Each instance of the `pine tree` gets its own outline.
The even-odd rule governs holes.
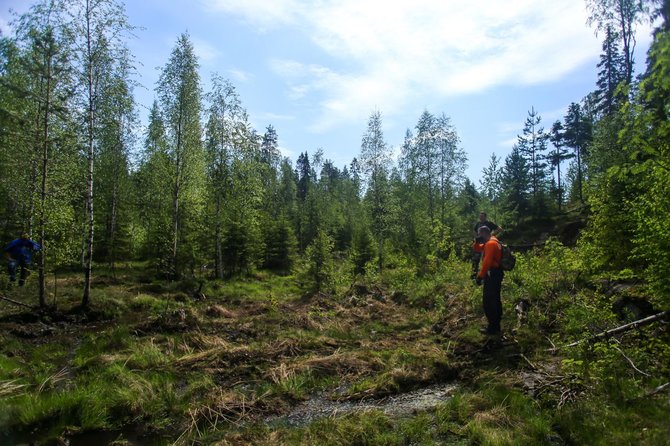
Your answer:
[[[564,189],[561,174],[561,164],[566,160],[573,158],[575,155],[570,153],[564,148],[565,144],[565,133],[563,125],[560,121],[555,121],[552,127],[550,138],[554,148],[549,154],[549,159],[551,167],[556,170],[557,174],[556,179],[556,198],[559,212],[561,211],[564,198],[563,191]]]
[[[477,213],[480,200],[480,195],[475,186],[469,178],[466,178],[459,194],[458,200],[460,204],[460,215],[466,218],[470,218]],[[495,213],[491,216],[496,219]]]
[[[500,165],[501,159],[497,157],[495,153],[493,153],[490,158],[488,167],[485,167],[482,171],[483,176],[480,182],[484,195],[488,200],[493,211],[492,216],[494,221],[498,221],[498,217],[497,213],[500,199],[503,187],[502,181],[503,169]]]
[[[597,66],[600,70],[598,73],[596,95],[598,99],[597,110],[604,115],[610,115],[614,113],[618,106],[620,99],[617,95],[617,89],[620,83],[626,80],[626,70],[624,58],[619,49],[617,40],[618,38],[617,34],[612,30],[612,26],[608,24],[605,31],[605,37],[602,47],[603,51],[600,57],[600,61]]]
[[[313,294],[326,290],[332,286],[334,269],[332,254],[333,248],[333,241],[326,231],[319,230],[311,244],[307,248],[305,252],[305,265],[300,275],[304,290]]]
[[[583,164],[583,159],[587,148],[591,142],[592,138],[592,122],[588,115],[584,113],[581,106],[576,103],[571,103],[565,116],[561,135],[560,136],[560,141],[565,147],[572,148],[574,152],[573,154],[577,164],[577,182],[578,194],[580,202],[584,202],[583,193],[583,183],[584,179]]]
[[[300,252],[304,252],[315,236],[318,228],[318,220],[315,208],[314,193],[314,185],[316,175],[311,165],[308,153],[304,152],[299,155],[296,165],[297,191],[297,200],[298,214],[296,224],[296,233],[298,237]]]
[[[274,169],[277,169],[281,158],[278,146],[278,136],[276,130],[272,125],[268,125],[262,139],[261,148],[261,158],[263,162]]]
[[[297,252],[297,240],[290,222],[283,213],[278,218],[269,221],[265,229],[265,256],[263,266],[266,268],[277,271],[283,274],[288,274],[293,267]]]
[[[523,130],[523,134],[518,136],[517,150],[526,160],[530,170],[530,182],[532,197],[532,208],[533,214],[537,217],[544,217],[544,197],[547,187],[547,158],[546,153],[548,136],[541,125],[541,116],[532,107],[525,122]]]
[[[588,24],[591,25],[595,24],[597,31],[604,31],[619,38],[622,46],[623,66],[623,81],[627,84],[631,84],[633,77],[634,51],[636,42],[635,37],[635,27],[647,18],[648,11],[645,2],[636,0],[586,0],[587,8],[589,12]]]
[[[521,217],[527,215],[530,206],[529,199],[529,191],[531,183],[531,175],[530,168],[526,160],[520,151],[518,145],[514,145],[512,151],[505,159],[505,165],[502,172],[502,177],[504,204],[506,210],[512,214],[513,220],[517,220]]]

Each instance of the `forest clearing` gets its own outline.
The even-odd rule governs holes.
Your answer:
[[[0,394],[6,403],[0,422],[5,426],[2,444],[275,444],[662,444],[669,436],[667,385],[670,375],[667,319],[602,340],[564,347],[590,333],[624,324],[611,310],[611,303],[622,297],[613,284],[591,287],[573,282],[573,272],[567,266],[542,275],[541,262],[564,264],[571,251],[557,243],[549,251],[525,254],[503,290],[505,338],[493,341],[477,331],[482,324],[479,289],[468,280],[469,263],[457,260],[446,262],[436,274],[414,279],[404,270],[390,271],[376,283],[339,284],[337,292],[305,296],[295,285],[295,277],[263,273],[230,282],[170,282],[153,280],[143,264],[127,264],[97,277],[92,288],[96,308],[84,312],[79,305],[80,276],[59,276],[59,297],[48,310],[28,309],[4,301],[0,306],[1,349]],[[519,324],[513,305],[522,296],[533,301],[526,318]],[[9,293],[18,301],[30,305],[33,286]],[[532,277],[536,288],[532,296],[519,284]],[[635,297],[636,286],[622,292]]]
[[[272,2],[262,18],[249,2],[77,0],[7,0],[22,10],[0,15],[0,238],[3,251],[0,279],[0,445],[663,445],[670,439],[670,239],[667,235],[670,196],[670,1],[538,0],[528,9],[514,2],[490,1],[490,9],[444,0],[426,2],[418,15],[413,1],[386,8],[367,1]],[[183,29],[197,19],[211,25],[165,38],[170,17]],[[144,65],[157,68],[153,90],[141,84]],[[131,23],[127,10],[155,23],[150,31]],[[229,33],[208,45],[201,38],[207,30]],[[283,145],[298,133],[310,134],[312,143]],[[201,71],[218,61],[229,78],[213,70],[203,82]],[[356,120],[354,144],[338,139]],[[645,36],[646,60],[635,54],[637,38]],[[243,85],[252,105],[250,113],[232,79]],[[585,76],[590,80],[578,97],[569,97]],[[419,119],[402,129],[409,109]],[[469,162],[482,167],[479,177],[468,172]],[[145,60],[137,60],[130,48],[143,49]],[[393,106],[383,114],[376,101]],[[457,39],[440,31],[458,29]]]

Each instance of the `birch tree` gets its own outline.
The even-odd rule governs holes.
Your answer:
[[[167,63],[162,70],[156,89],[166,131],[167,152],[170,164],[172,203],[171,216],[172,220],[170,264],[172,277],[180,277],[183,264],[180,259],[193,261],[199,222],[198,219],[202,212],[204,189],[204,159],[201,141],[200,113],[201,109],[201,91],[197,60],[192,43],[187,34],[182,34],[178,39]]]
[[[115,0],[74,0],[68,4],[72,15],[71,28],[75,38],[76,46],[75,55],[78,67],[79,101],[85,126],[83,138],[85,147],[86,177],[85,209],[86,223],[84,250],[83,254],[85,277],[82,304],[85,307],[89,305],[94,247],[95,222],[94,213],[94,169],[100,134],[98,123],[103,81],[108,74],[108,69],[112,61],[127,60],[129,56],[124,39],[130,36],[133,28],[128,22],[123,4]]]

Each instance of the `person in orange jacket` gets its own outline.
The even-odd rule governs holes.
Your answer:
[[[500,226],[493,222],[488,220],[486,212],[481,211],[479,215],[479,219],[473,228],[474,232],[475,239],[480,243],[484,243],[482,239],[480,239],[478,231],[481,226],[487,226],[491,231],[491,235],[497,235],[503,230]],[[472,277],[473,281],[476,278],[480,263],[481,259],[481,252],[477,252],[473,250],[472,255]]]
[[[477,273],[476,280],[477,285],[483,285],[483,308],[489,325],[485,328],[481,329],[482,332],[489,335],[499,335],[501,332],[502,306],[501,299],[501,286],[504,274],[500,264],[502,256],[502,246],[496,237],[491,234],[491,229],[486,226],[481,226],[478,230],[478,238],[473,243],[473,251],[483,253],[483,258],[479,272]]]

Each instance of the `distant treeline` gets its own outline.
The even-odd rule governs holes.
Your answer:
[[[467,159],[448,115],[424,112],[406,134],[396,161],[382,131],[382,113],[372,112],[358,155],[348,166],[338,168],[319,151],[300,154],[295,164],[280,155],[276,130],[269,124],[262,134],[252,127],[236,89],[228,80],[213,74],[210,92],[202,91],[197,59],[188,34],[179,36],[157,82],[147,130],[141,131],[134,94],[136,61],[126,46],[135,29],[127,21],[124,4],[114,0],[56,2],[39,0],[13,23],[14,35],[0,37],[0,234],[7,242],[24,231],[44,247],[38,266],[41,304],[45,304],[47,273],[66,266],[81,265],[86,277],[82,304],[88,305],[93,262],[113,264],[124,259],[149,260],[160,277],[178,278],[204,271],[218,279],[263,268],[289,273],[299,260],[335,256],[350,262],[352,274],[408,262],[420,270],[460,249],[472,235],[471,228],[481,208],[506,229],[518,233],[549,226],[569,209],[587,209],[589,225],[580,242],[593,248],[593,269],[642,271],[660,294],[670,291],[670,241],[665,235],[670,206],[670,37],[667,23],[668,1],[622,2],[587,0],[591,23],[604,40],[593,93],[569,105],[565,117],[546,128],[532,106],[512,152],[503,160],[492,153],[479,187],[464,176]],[[658,22],[644,71],[634,78],[633,55],[635,26],[650,20]]]

